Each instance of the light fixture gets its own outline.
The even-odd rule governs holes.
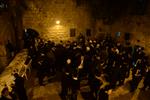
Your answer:
[[[59,25],[60,23],[59,19],[58,21],[57,19],[56,24]]]

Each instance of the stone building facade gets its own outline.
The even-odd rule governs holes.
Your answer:
[[[149,18],[150,14],[150,10],[146,15],[133,15],[125,14],[109,25],[104,24],[102,19],[97,19],[93,17],[93,14],[91,9],[86,1],[89,1],[87,0],[26,0],[27,5],[28,3],[28,8],[25,12],[23,18],[23,27],[26,28],[32,28],[38,31],[43,38],[47,40],[49,39],[58,42],[61,40],[75,40],[76,37],[81,33],[86,36],[86,30],[90,29],[91,35],[95,38],[99,37],[99,35],[109,33],[114,37],[116,32],[120,32],[121,33],[120,38],[121,41],[123,41],[125,33],[129,33],[132,35],[130,36],[135,44],[136,40],[140,40],[142,45],[148,45],[149,41],[149,38],[148,40],[150,29],[149,31],[150,22]],[[70,29],[75,29],[75,33],[76,33],[75,37],[70,37]],[[56,24],[56,21],[60,21],[59,25]],[[97,12],[100,12],[101,9],[97,9]],[[147,43],[148,44],[143,44],[143,43]]]
[[[90,30],[91,34],[92,33],[93,25],[93,19],[92,19],[90,10],[87,3],[86,4],[86,0],[81,0],[83,2],[76,2],[80,0],[28,0],[27,0],[28,8],[28,10],[24,13],[23,20],[23,24],[24,28],[31,28],[39,32],[40,36],[47,40],[49,40],[49,39],[53,41],[58,42],[61,40],[65,41],[70,40],[75,40],[75,36],[76,38],[80,33],[84,35],[85,35],[86,31],[86,30]],[[60,21],[59,25],[55,22]],[[70,33],[73,34],[70,38]]]

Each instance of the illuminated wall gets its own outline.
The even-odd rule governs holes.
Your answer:
[[[82,33],[85,34],[87,28],[92,30],[93,26],[92,19],[90,14],[90,10],[87,6],[86,3],[79,6],[77,6],[75,0],[27,0],[28,5],[28,9],[25,13],[23,19],[24,17],[23,23],[24,21],[24,28],[32,28],[38,31],[43,38],[45,39],[49,39],[54,41],[57,42],[61,40],[67,40],[76,39],[74,38],[75,37],[71,38],[69,33],[71,28],[75,28],[76,30],[76,36],[80,34],[78,33]],[[60,24],[59,25],[55,23],[58,19],[60,22]]]
[[[45,39],[49,39],[54,41],[57,42],[61,40],[71,40],[76,38],[70,38],[70,28],[75,28],[76,30],[77,35],[80,33],[85,33],[87,28],[92,29],[92,36],[97,37],[101,34],[106,33],[110,33],[114,36],[116,32],[121,32],[121,39],[125,38],[124,37],[124,33],[127,32],[131,33],[132,42],[135,43],[137,39],[138,40],[142,41],[141,42],[140,44],[146,47],[150,44],[149,42],[150,42],[149,36],[150,30],[149,28],[150,24],[149,15],[150,17],[150,10],[147,15],[142,16],[138,15],[137,16],[133,15],[129,15],[125,14],[125,15],[117,19],[113,24],[109,25],[105,25],[102,20],[93,20],[93,18],[91,14],[91,10],[86,3],[80,4],[78,7],[75,1],[77,0],[27,0],[28,8],[28,9],[25,13],[23,19],[24,28],[32,28],[38,31],[43,38]],[[58,21],[59,19],[60,23],[60,25],[56,24],[57,19]],[[83,1],[87,1],[85,0],[80,0]]]

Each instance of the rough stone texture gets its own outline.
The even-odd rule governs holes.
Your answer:
[[[86,4],[84,4],[78,7],[76,5],[75,0],[27,0],[28,8],[28,9],[25,13],[23,19],[24,24],[24,28],[32,28],[36,30],[40,33],[41,37],[44,37],[44,39],[48,39],[52,40],[56,42],[62,40],[68,40],[73,39],[75,38],[70,38],[70,28],[75,28],[76,30],[76,36],[78,36],[80,32],[81,33],[85,33],[86,31],[86,29],[92,29],[92,19],[88,8]],[[56,25],[56,23],[54,23],[58,20],[60,21],[60,25]]]
[[[6,51],[5,45],[6,46],[8,40],[10,40],[11,43],[14,43],[15,39],[14,31],[11,23],[10,18],[8,13],[4,12],[5,13],[1,13],[0,18],[0,69],[5,66],[6,66],[7,62]]]
[[[23,24],[24,28],[32,28],[38,31],[43,38],[47,40],[52,40],[56,42],[60,41],[61,40],[74,40],[75,38],[70,37],[70,28],[75,28],[76,30],[77,35],[76,36],[80,33],[85,33],[88,28],[92,30],[92,36],[96,38],[101,34],[107,32],[112,33],[113,37],[117,31],[122,33],[120,39],[120,41],[124,41],[124,33],[127,32],[131,33],[132,44],[137,44],[137,40],[140,40],[139,44],[147,48],[145,49],[149,51],[150,43],[149,37],[150,32],[149,28],[150,24],[150,20],[149,19],[150,15],[150,11],[147,12],[149,13],[143,16],[138,15],[138,16],[126,14],[124,16],[117,20],[111,25],[104,25],[102,21],[103,20],[94,20],[91,16],[91,11],[88,6],[87,4],[81,4],[81,5],[77,7],[76,4],[75,0],[25,0],[28,5],[28,9],[25,13],[23,17]],[[60,25],[56,25],[55,21],[60,19]]]
[[[11,58],[9,59],[7,59],[6,45],[8,42],[8,40],[12,43],[14,47],[17,47],[15,48],[18,52],[21,48],[22,42],[22,32],[23,34],[22,27],[22,19],[21,15],[22,15],[23,8],[20,1],[16,0],[8,0],[7,2],[6,0],[7,8],[1,8],[0,11],[0,71],[1,69],[1,68],[5,67],[9,62]]]
[[[101,20],[96,20],[95,29],[95,33],[96,33],[95,37],[97,37],[101,33],[105,33],[107,32],[112,34],[112,36],[115,36],[116,31],[117,32],[121,32],[120,41],[124,41],[124,36],[126,32],[132,33],[131,34],[131,43],[134,44],[138,44],[144,47],[145,47],[146,53],[147,51],[150,55],[149,48],[150,50],[150,27],[149,29],[150,23],[150,19],[149,21],[150,15],[150,10],[149,10],[146,15],[141,15],[143,16],[137,15],[138,16],[134,15],[129,15],[129,14],[124,16],[119,19],[116,20],[113,24],[109,25],[103,24],[103,21]],[[137,40],[140,40],[140,42],[137,42]]]
[[[144,47],[146,47],[146,51],[148,51],[150,46],[150,32],[149,28],[150,24],[149,17],[147,16],[139,17],[141,16],[137,17],[133,16],[130,16],[123,18],[115,22],[114,24],[110,25],[104,25],[103,26],[102,21],[97,21],[96,28],[97,36],[99,32],[97,31],[99,31],[98,28],[101,27],[102,31],[107,32],[113,33],[111,34],[114,36],[116,32],[121,32],[121,37],[120,37],[122,41],[124,38],[124,33],[127,32],[131,33],[131,43],[134,44],[138,44]],[[137,42],[137,40],[140,40],[140,42]],[[137,23],[141,23],[140,25]]]

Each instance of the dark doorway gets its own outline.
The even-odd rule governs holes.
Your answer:
[[[87,37],[91,36],[91,29],[86,29],[86,36],[89,36]]]
[[[75,28],[71,28],[70,31],[70,37],[75,37],[76,33],[76,29]]]

